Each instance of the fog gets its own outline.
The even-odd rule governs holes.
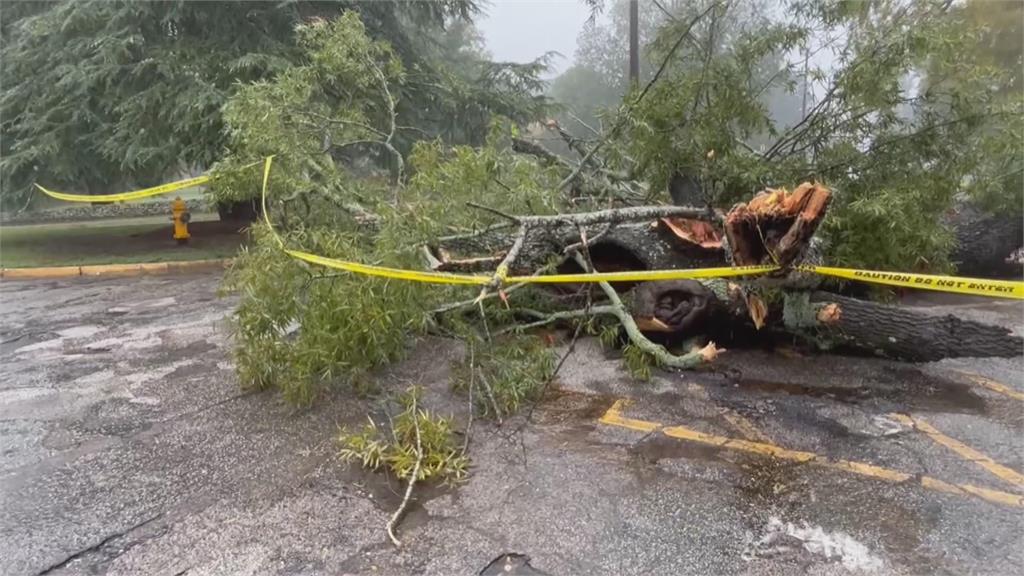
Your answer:
[[[486,15],[477,19],[477,25],[493,58],[500,61],[525,62],[531,61],[548,52],[558,52],[561,56],[553,60],[548,76],[556,76],[572,65],[578,35],[591,14],[590,8],[580,0],[494,0],[486,8]]]

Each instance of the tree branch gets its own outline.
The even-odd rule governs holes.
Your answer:
[[[709,360],[706,349],[696,350],[681,356],[674,355],[662,346],[651,341],[642,333],[631,315],[613,287],[606,282],[598,282],[600,287],[608,298],[611,304],[601,309],[607,308],[609,313],[616,317],[625,330],[632,344],[655,359],[659,366],[682,369],[691,369]],[[576,260],[584,269],[589,268],[586,260],[577,252],[575,256]],[[714,353],[718,351],[712,342],[709,346]]]
[[[419,423],[419,412],[417,408],[417,398],[414,392],[412,398],[411,413],[415,429],[416,447],[416,454],[417,458],[402,501],[399,507],[389,520],[386,526],[388,535],[393,543],[396,547],[401,547],[401,543],[395,535],[394,530],[397,523],[406,509],[410,500],[413,488],[418,479],[424,456],[423,453]]]
[[[515,224],[521,224],[522,220],[520,217],[511,215],[507,213],[491,207],[486,206],[470,201],[466,202],[466,206],[477,209],[482,210],[506,219]]]
[[[690,34],[693,27],[713,9],[719,6],[721,2],[716,2],[692,19],[688,24],[685,30],[663,59],[655,74],[639,94],[629,105],[603,139],[598,142],[581,160],[579,165],[558,184],[557,190],[562,191],[577,178],[592,156],[602,149],[609,139],[615,136],[625,123],[634,109],[640,104],[654,84],[658,81],[666,69],[669,62],[683,42]]]

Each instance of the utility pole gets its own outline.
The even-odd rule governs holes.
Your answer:
[[[631,86],[634,87],[639,84],[639,42],[638,19],[638,0],[629,0],[629,77]]]

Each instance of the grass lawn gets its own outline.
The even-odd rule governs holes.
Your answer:
[[[245,239],[245,233],[237,231],[238,225],[217,221],[216,215],[197,215],[189,225],[192,237],[186,245],[178,245],[172,236],[172,224],[168,216],[93,221],[87,222],[0,226],[0,266],[8,268],[118,263],[155,262],[225,258],[233,256]]]

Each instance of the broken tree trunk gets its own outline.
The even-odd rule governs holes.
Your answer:
[[[564,217],[552,216],[532,223],[517,257],[509,267],[513,274],[529,274],[547,264],[553,256],[564,259],[565,269],[578,270],[565,250],[581,242],[580,226],[584,226],[589,236],[588,245],[597,271],[689,268],[726,265],[727,260],[720,244],[704,246],[690,242],[681,242],[676,233],[665,222],[668,218],[691,220],[710,217],[701,209],[667,206],[653,206],[568,215]],[[481,272],[493,270],[504,259],[515,242],[519,231],[514,223],[496,225],[471,233],[443,237],[427,248],[432,269],[440,271],[465,272]]]
[[[783,189],[778,190],[770,189],[758,195],[748,203],[736,205],[725,218],[725,232],[732,250],[732,262],[737,265],[750,265],[772,263],[785,267],[802,258],[818,226],[825,216],[831,197],[830,191],[824,187],[805,182],[789,194]]]
[[[831,193],[822,186],[806,183],[791,192],[768,189],[723,216],[699,209],[667,206],[652,206],[550,216],[502,216],[510,221],[477,232],[442,238],[426,250],[433,270],[490,272],[503,265],[516,275],[528,275],[542,269],[551,270],[551,259],[559,260],[557,271],[575,272],[590,268],[601,271],[696,268],[729,265],[777,264],[782,271],[748,279],[680,280],[601,286],[610,302],[615,291],[627,292],[626,303],[594,307],[590,311],[606,311],[621,320],[627,307],[632,340],[637,340],[636,332],[666,340],[684,341],[703,336],[725,345],[781,334],[795,335],[823,349],[835,348],[917,361],[963,356],[1013,356],[1021,353],[1022,341],[1004,328],[844,297],[817,291],[823,279],[815,275],[788,269],[814,254],[811,241],[828,208]],[[569,308],[533,325],[585,316],[579,298],[559,298],[559,306]],[[557,286],[561,292],[581,294],[578,286]],[[583,245],[589,258],[588,267],[579,265]],[[647,349],[653,345],[642,336]]]
[[[824,292],[814,292],[809,299],[812,304],[836,306],[837,319],[828,323],[818,322],[814,328],[816,341],[827,346],[864,350],[895,358],[912,361],[935,361],[945,358],[968,357],[1012,357],[1020,355],[1024,349],[1024,341],[1006,328],[963,319],[950,315],[931,315],[924,312],[855,299]]]

